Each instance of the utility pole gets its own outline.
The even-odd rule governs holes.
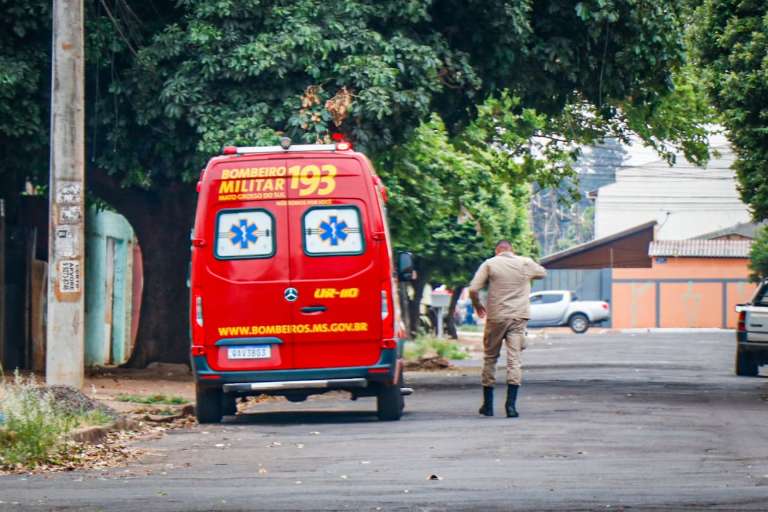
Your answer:
[[[84,45],[82,0],[53,0],[52,88],[50,178],[49,195],[49,274],[47,322],[46,383],[50,385],[69,385],[81,388],[83,384],[84,368],[84,203]]]
[[[6,309],[6,302],[5,297],[6,293],[5,284],[5,275],[6,231],[5,226],[6,222],[5,205],[5,199],[0,198],[0,368],[4,368],[5,360],[6,323],[5,317]]]

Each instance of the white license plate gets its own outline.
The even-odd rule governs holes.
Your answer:
[[[228,359],[267,359],[271,357],[271,345],[259,345],[255,346],[250,346],[228,347]]]

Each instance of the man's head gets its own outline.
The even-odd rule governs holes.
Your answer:
[[[495,249],[495,254],[498,255],[504,252],[513,252],[513,250],[511,242],[507,240],[501,240],[496,244]]]

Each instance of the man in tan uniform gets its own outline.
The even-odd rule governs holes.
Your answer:
[[[495,381],[495,371],[502,343],[506,340],[507,360],[507,378],[508,388],[506,406],[507,417],[519,417],[516,407],[517,393],[522,380],[520,354],[524,345],[525,330],[530,314],[530,280],[546,277],[546,270],[530,258],[514,255],[510,241],[502,240],[495,247],[496,256],[487,260],[481,264],[470,284],[470,296],[474,307],[481,318],[487,316],[484,332],[484,361],[482,380],[484,400],[479,413],[486,416],[493,416],[493,388]],[[488,286],[486,306],[482,305],[479,299],[479,291]]]

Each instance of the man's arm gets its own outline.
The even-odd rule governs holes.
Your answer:
[[[483,263],[478,269],[470,284],[469,295],[474,308],[480,318],[484,318],[486,315],[486,310],[479,298],[479,291],[486,286],[488,279],[488,267],[486,263]]]
[[[529,259],[529,271],[530,279],[541,279],[546,277],[547,273],[546,269],[531,259]]]

